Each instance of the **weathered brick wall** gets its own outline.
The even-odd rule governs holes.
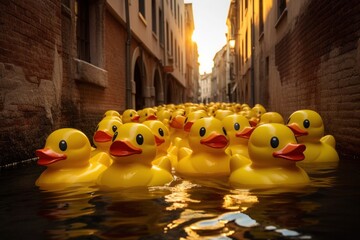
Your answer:
[[[347,1],[328,0],[330,1],[312,0],[300,13],[294,25],[275,47],[275,63],[280,76],[282,95],[275,96],[270,89],[270,97],[274,99],[279,98],[285,99],[277,110],[287,117],[294,111],[300,109],[312,109],[318,111],[323,118],[326,132],[334,135],[337,141],[337,147],[340,154],[359,156],[360,136],[360,16],[360,4],[357,0]]]
[[[74,13],[71,13],[71,6],[65,7],[61,5],[61,1],[53,0],[33,1],[8,0],[0,2],[0,123],[0,150],[2,154],[0,158],[0,166],[35,157],[35,150],[44,146],[46,138],[55,129],[66,127],[72,127],[81,130],[91,139],[97,124],[106,110],[113,109],[122,112],[125,107],[125,46],[126,32],[119,22],[108,13],[104,6],[104,55],[105,63],[103,68],[107,71],[108,86],[104,88],[90,83],[84,83],[74,79],[76,68],[74,61],[76,57],[76,37]]]
[[[61,13],[60,2],[55,0],[34,1],[28,0],[22,1],[0,0],[0,120],[1,124],[0,131],[0,165],[34,157],[34,149],[39,148],[39,144],[44,145],[44,137],[56,121],[58,115],[57,100],[54,90],[55,86],[53,80],[57,79],[53,72],[58,72],[60,64],[55,67],[54,62],[59,63],[59,55],[61,51]]]

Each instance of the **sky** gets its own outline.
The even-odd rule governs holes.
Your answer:
[[[200,68],[199,71],[201,75],[205,72],[209,73],[212,71],[213,63],[213,59],[216,53],[226,44],[226,40],[225,33],[227,32],[226,21],[230,4],[230,0],[184,0],[184,3],[192,3],[193,10],[194,22],[195,27],[193,35],[193,40],[197,42],[198,48]]]

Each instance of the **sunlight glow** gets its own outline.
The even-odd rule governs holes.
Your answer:
[[[221,0],[223,1],[215,0],[185,0],[184,3],[192,3],[193,7],[193,11],[195,28],[193,33],[192,40],[196,42],[198,46],[199,59],[200,67],[199,71],[202,75],[205,72],[209,73],[212,71],[213,63],[213,59],[216,53],[221,50],[226,43],[226,39],[225,34],[227,31],[226,21],[229,8],[230,4],[230,0]]]

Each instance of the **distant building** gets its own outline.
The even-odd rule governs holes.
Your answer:
[[[192,4],[188,3],[190,4],[185,4],[185,33],[186,65],[186,75],[185,73],[186,81],[186,102],[198,102],[199,93],[199,71],[198,52],[197,43],[192,40],[192,36],[195,28],[194,23]]]
[[[200,76],[199,84],[200,90],[200,102],[205,104],[209,103],[213,100],[211,95],[212,93],[211,83],[212,79],[212,74],[210,73],[205,73],[201,75]]]
[[[212,80],[213,78],[212,88],[213,92],[212,93],[213,101],[218,102],[229,102],[231,97],[230,93],[231,91],[231,80],[230,69],[231,65],[230,58],[230,49],[227,43],[223,48],[216,53],[213,59],[214,65],[212,71]]]

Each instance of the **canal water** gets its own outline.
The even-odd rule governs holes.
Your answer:
[[[111,192],[102,192],[95,188],[78,187],[54,192],[40,191],[33,183],[44,169],[34,162],[20,167],[0,170],[0,239],[360,239],[360,162],[356,159],[343,159],[337,164],[322,164],[302,165],[311,178],[311,185],[300,189],[289,189],[285,188],[265,190],[235,189],[228,186],[225,181],[210,179],[184,179],[178,178],[168,186],[149,188],[137,188]]]

